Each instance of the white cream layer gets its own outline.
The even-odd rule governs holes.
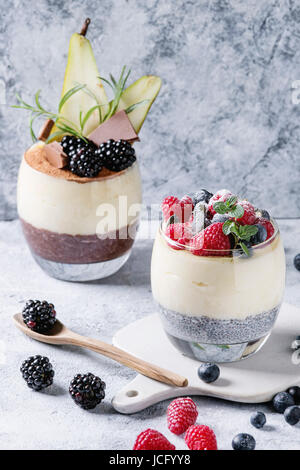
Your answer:
[[[246,259],[223,257],[212,257],[196,256],[187,251],[175,250],[168,246],[162,235],[158,233],[154,245],[152,257],[151,278],[154,299],[165,308],[187,315],[194,316],[204,315],[211,318],[222,319],[244,319],[248,316],[266,312],[281,303],[285,282],[285,257],[283,247],[279,236],[271,243],[260,249],[255,249],[252,257]]]
[[[18,186],[18,211],[21,218],[35,227],[63,234],[78,235],[99,235],[125,227],[138,219],[142,198],[141,179],[137,162],[123,172],[115,176],[82,184],[51,176],[33,169],[23,157],[19,171]]]

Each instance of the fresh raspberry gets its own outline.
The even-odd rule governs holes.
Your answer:
[[[214,194],[209,201],[208,206],[207,214],[208,218],[212,219],[216,212],[213,208],[213,206],[214,202],[219,201],[219,200],[224,202],[233,194],[229,191],[224,189],[225,190],[221,190]]]
[[[192,238],[190,242],[190,247],[191,251],[194,255],[201,256],[228,256],[229,252],[226,250],[230,250],[230,242],[229,237],[224,234],[222,228],[224,223],[218,222],[207,227]],[[223,250],[222,253],[213,250]],[[204,251],[206,250],[210,250],[212,251]]]
[[[273,224],[268,220],[263,218],[258,218],[256,221],[256,223],[261,225],[265,227],[267,231],[267,239],[271,238],[273,235],[275,231]]]
[[[133,450],[176,450],[175,446],[169,442],[165,436],[159,432],[155,430],[149,428],[137,435],[137,438],[133,447]]]
[[[181,217],[181,207],[180,202],[178,198],[174,196],[169,196],[164,199],[162,203],[162,209],[164,220],[167,221],[172,215],[176,215],[177,217]]]
[[[255,224],[256,220],[256,216],[255,209],[253,205],[247,201],[243,200],[245,201],[239,201],[238,204],[242,206],[244,210],[244,215],[239,219],[237,219],[237,223],[238,222],[242,225],[251,225]]]
[[[217,443],[215,434],[213,430],[207,426],[203,425],[191,425],[185,435],[185,441],[187,445],[190,450],[217,450]]]
[[[190,426],[194,424],[197,418],[198,414],[196,406],[192,399],[187,397],[188,398],[180,398],[173,400],[170,404],[167,409],[167,417],[168,427],[171,432],[175,434],[179,435],[185,432],[188,428]]]
[[[187,245],[192,237],[192,233],[191,226],[189,223],[174,223],[176,224],[171,224],[167,227],[165,231],[165,235],[172,240],[183,246],[179,246],[173,243],[169,243],[169,247],[170,246],[175,249],[184,249],[184,246]]]
[[[187,195],[186,195],[180,200],[181,212],[181,221],[184,222],[188,221],[191,217],[193,210],[193,201],[191,197]]]

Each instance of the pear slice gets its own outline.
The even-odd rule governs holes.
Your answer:
[[[139,106],[127,115],[136,132],[138,134],[149,111],[161,88],[161,81],[160,77],[154,76],[143,76],[123,91],[117,110],[118,111],[129,108],[131,106],[144,100],[149,100],[144,104]]]
[[[98,70],[92,48],[88,39],[82,34],[75,33],[71,37],[69,47],[68,60],[64,80],[62,92],[62,96],[72,88],[78,84],[82,84],[86,85],[87,89],[95,95],[97,102],[93,97],[88,95],[83,89],[73,95],[66,101],[61,110],[61,115],[66,119],[70,121],[80,128],[80,111],[82,112],[83,118],[89,109],[98,104],[101,105],[108,103],[108,100],[103,85],[100,79]],[[86,137],[100,124],[99,111],[95,110],[86,122],[83,133]],[[102,118],[107,110],[107,106],[102,106],[101,110]],[[54,126],[52,133],[57,131]]]

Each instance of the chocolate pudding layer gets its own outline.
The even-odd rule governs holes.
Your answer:
[[[43,229],[39,229],[28,223],[21,218],[22,229],[28,244],[33,253],[47,260],[61,263],[74,264],[85,264],[94,263],[111,260],[120,257],[131,249],[137,228],[137,222],[112,232],[99,236],[95,235],[71,235],[58,233]]]

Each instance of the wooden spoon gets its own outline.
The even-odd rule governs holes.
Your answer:
[[[59,345],[74,345],[87,348],[110,358],[146,376],[164,383],[180,387],[184,387],[188,385],[187,379],[177,374],[140,359],[110,344],[97,340],[88,338],[73,332],[66,327],[59,321],[57,320],[53,329],[47,334],[41,334],[33,331],[27,327],[23,321],[22,314],[14,314],[13,319],[15,326],[28,336],[38,341],[50,344]]]

